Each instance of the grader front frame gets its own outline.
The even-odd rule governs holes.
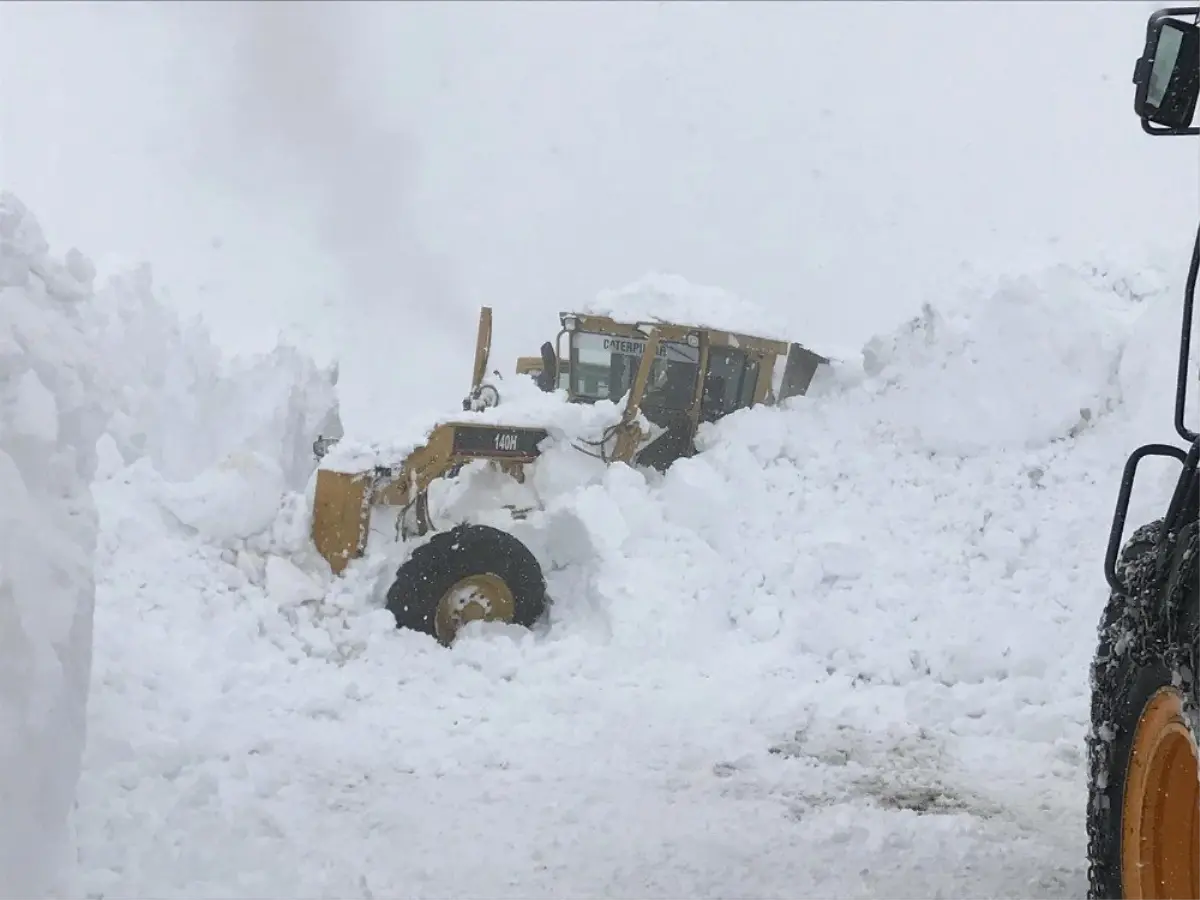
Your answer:
[[[323,468],[318,470],[313,506],[312,538],[318,551],[337,575],[365,550],[371,513],[374,507],[395,506],[412,510],[415,518],[414,535],[423,536],[433,529],[428,510],[428,490],[435,480],[450,475],[469,463],[481,459],[491,461],[502,471],[519,481],[524,481],[523,466],[537,459],[540,443],[549,435],[545,429],[469,424],[453,422],[437,426],[430,434],[425,444],[415,450],[397,466],[379,466],[367,471],[345,472]]]

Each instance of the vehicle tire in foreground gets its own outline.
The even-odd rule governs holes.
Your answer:
[[[1087,814],[1090,899],[1115,898],[1200,898],[1200,776],[1197,769],[1197,737],[1200,727],[1197,667],[1200,663],[1200,599],[1197,581],[1197,524],[1194,519],[1176,536],[1164,536],[1161,521],[1138,528],[1123,549],[1117,570],[1128,590],[1112,593],[1100,623],[1099,644],[1092,667],[1091,727],[1088,737],[1089,796]]]
[[[488,526],[476,525],[459,525],[449,531],[438,533],[427,543],[416,549],[400,568],[387,596],[387,605],[399,626],[432,635],[443,645],[449,646],[463,625],[474,620],[501,621],[530,628],[544,612],[546,605],[545,581],[539,564],[527,547],[511,534]]]

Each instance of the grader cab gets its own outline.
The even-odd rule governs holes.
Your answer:
[[[436,531],[429,509],[429,492],[434,483],[480,461],[521,483],[549,441],[568,439],[576,449],[605,461],[665,470],[677,459],[695,454],[694,438],[700,425],[757,404],[778,402],[806,392],[819,366],[830,359],[793,343],[709,328],[661,322],[621,322],[602,316],[562,313],[557,347],[545,343],[540,358],[518,360],[517,373],[533,375],[543,393],[561,392],[563,403],[613,402],[620,409],[615,421],[596,435],[568,435],[553,427],[553,404],[546,409],[548,420],[535,426],[513,423],[530,419],[528,413],[505,421],[504,409],[520,410],[521,401],[502,403],[502,379],[487,378],[492,334],[492,311],[481,309],[471,389],[463,404],[463,416],[434,426],[421,445],[406,450],[399,459],[374,460],[366,467],[352,455],[342,459],[338,442],[319,439],[313,447],[319,460],[312,514],[312,542],[337,576],[365,552],[373,512],[381,507],[398,507],[402,538],[421,539]],[[544,576],[534,556],[513,534],[485,524],[458,524],[414,548],[388,592],[388,606],[400,626],[426,632],[448,645],[465,622],[475,619],[500,620],[530,627],[546,607]]]
[[[616,459],[665,471],[673,461],[695,453],[694,438],[701,423],[715,421],[737,410],[765,403],[775,403],[806,392],[818,368],[830,360],[800,344],[710,328],[668,323],[624,323],[606,316],[560,313],[561,328],[555,344],[544,344],[540,358],[521,357],[516,372],[533,376],[543,391],[564,390],[571,402],[618,401],[636,387],[629,397],[629,406],[639,409],[657,430],[650,443],[618,444]]]

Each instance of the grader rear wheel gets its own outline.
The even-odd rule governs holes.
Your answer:
[[[1123,897],[1133,900],[1154,898],[1200,898],[1200,771],[1197,764],[1197,745],[1184,714],[1184,697],[1175,687],[1160,687],[1144,706],[1133,734],[1132,751],[1127,771],[1122,814],[1123,829],[1121,859]]]
[[[399,626],[431,635],[448,647],[465,623],[478,620],[508,622],[528,628],[540,618],[546,607],[545,583],[540,566],[531,552],[513,535],[492,527],[479,525],[462,525],[435,535],[429,542],[417,548],[400,568],[387,596],[387,605]]]

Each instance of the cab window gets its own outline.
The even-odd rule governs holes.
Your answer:
[[[701,407],[701,420],[712,422],[737,409],[752,405],[758,374],[758,361],[748,357],[745,351],[734,348],[722,347],[710,349],[704,384],[704,392]]]
[[[646,342],[642,340],[584,332],[574,332],[571,340],[570,381],[573,395],[584,401],[607,400],[618,401],[629,391],[637,371]],[[660,342],[657,357],[652,364],[643,401],[644,405],[670,409],[686,409],[693,403],[698,372],[699,349],[680,342]]]

